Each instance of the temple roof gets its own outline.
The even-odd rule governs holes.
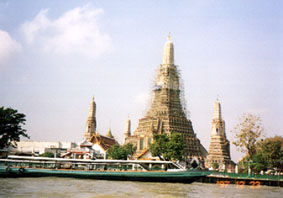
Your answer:
[[[84,140],[84,141],[80,143],[81,148],[83,145],[83,147],[87,146],[91,146],[94,145],[90,142],[86,140]]]
[[[91,137],[90,142],[94,144],[99,144],[105,151],[109,149],[112,146],[116,144],[118,144],[118,142],[113,138],[112,138],[98,134],[96,134]]]

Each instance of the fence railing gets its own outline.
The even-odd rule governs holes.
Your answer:
[[[251,174],[251,175],[244,173],[233,173],[217,172],[210,172],[211,174],[209,175],[216,176],[221,176],[233,178],[238,178],[255,179],[265,179],[279,181],[277,180],[283,181],[283,175],[267,175]]]

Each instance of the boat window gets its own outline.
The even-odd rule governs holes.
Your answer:
[[[198,163],[194,160],[191,164],[192,168],[197,168],[198,167]]]

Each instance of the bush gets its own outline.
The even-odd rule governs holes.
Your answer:
[[[46,152],[44,153],[38,156],[42,157],[45,157],[54,158],[54,153],[48,152]]]

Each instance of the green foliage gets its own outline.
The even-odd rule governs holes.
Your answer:
[[[107,153],[109,158],[114,159],[121,159],[125,160],[129,157],[127,156],[132,156],[136,149],[133,144],[128,144],[121,146],[117,144],[114,145],[108,149]]]
[[[15,147],[14,141],[20,141],[20,136],[26,137],[28,138],[30,137],[26,134],[26,130],[22,128],[22,125],[25,125],[25,120],[26,122],[25,115],[21,113],[20,112],[19,114],[17,110],[10,108],[0,107],[0,149],[3,148],[10,146],[10,145]]]
[[[245,158],[243,159],[242,160],[238,162],[238,165],[239,173],[248,173],[248,167],[250,165],[246,162],[250,161]]]
[[[259,171],[261,170],[265,170],[269,168],[277,168],[275,169],[283,170],[283,137],[281,136],[276,136],[272,138],[267,138],[256,145],[256,153],[252,158],[253,162],[255,163],[255,167],[254,168]]]
[[[258,142],[255,146],[255,152],[251,157],[248,155],[242,159],[239,163],[239,167],[242,171],[240,172],[247,172],[249,165],[253,171],[254,172],[258,173],[263,170],[264,171],[275,168],[282,171],[283,169],[283,137],[281,136],[276,136],[272,138],[267,138],[263,140]]]
[[[184,139],[182,135],[178,133],[173,133],[170,135],[162,134],[158,134],[154,135],[154,141],[150,146],[150,150],[153,156],[157,156],[162,160],[182,160],[184,157],[184,150],[185,148]]]
[[[254,172],[258,173],[262,170],[267,170],[267,166],[268,166],[267,162],[265,162],[263,157],[262,154],[258,153],[253,156],[251,162],[252,160],[251,168]]]
[[[42,157],[45,157],[54,158],[54,153],[48,152],[46,152],[44,153],[38,156]]]
[[[240,151],[249,155],[249,156],[253,156],[254,153],[255,155],[256,149],[256,143],[260,138],[262,136],[263,128],[261,122],[261,118],[255,115],[251,114],[244,114],[241,118],[239,123],[234,127],[233,131],[235,134],[235,140],[233,143]]]
[[[107,155],[108,153],[107,157],[114,159],[119,159],[121,155],[121,149],[120,145],[116,144],[112,146],[107,150]]]
[[[215,162],[212,164],[213,171],[214,170],[215,170],[219,168],[219,164]]]
[[[132,144],[126,144],[122,146],[122,147],[124,151],[127,155],[128,156],[132,156],[136,150],[136,147]]]
[[[169,136],[168,136],[165,134],[161,134],[159,135],[154,135],[154,141],[150,146],[150,151],[153,156],[157,156],[161,159],[159,160],[166,160],[161,156],[164,155],[165,152],[166,154],[167,146],[167,145],[169,141]]]

